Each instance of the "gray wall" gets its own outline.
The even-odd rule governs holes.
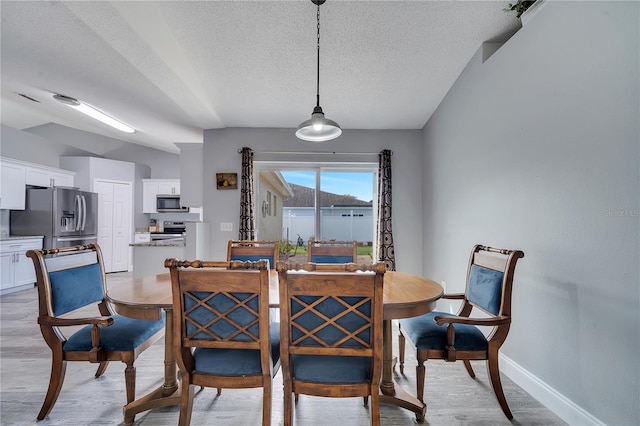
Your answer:
[[[65,146],[69,149],[73,147],[85,150],[95,156],[117,160],[133,162],[139,164],[149,166],[151,170],[151,178],[180,178],[180,156],[140,145],[131,144],[120,140],[55,124],[49,124],[31,128],[26,131],[43,137],[50,141],[54,141]],[[79,155],[66,152],[63,155]]]
[[[352,161],[377,163],[377,153],[384,149],[392,149],[393,187],[393,200],[395,208],[393,212],[393,226],[398,270],[420,274],[422,267],[421,243],[416,236],[421,234],[421,173],[422,133],[418,130],[381,131],[365,130],[345,130],[340,138],[319,144],[301,141],[295,137],[295,129],[270,129],[230,128],[215,130],[206,130],[204,136],[204,171],[203,175],[204,189],[204,221],[211,223],[212,257],[225,259],[227,240],[238,238],[239,209],[240,190],[215,190],[215,172],[235,172],[241,175],[241,155],[236,151],[245,146],[254,149],[256,161],[265,160],[291,161],[296,164],[307,161],[318,162],[334,161],[341,162]],[[220,222],[233,222],[233,232],[220,231]],[[330,152],[347,153],[371,153],[371,155],[323,155]],[[287,152],[310,153],[306,154],[286,154]]]
[[[91,152],[71,146],[60,143],[53,143],[45,137],[3,125],[0,125],[0,155],[10,158],[48,166],[52,167],[59,168],[59,157],[62,155],[91,155]]]
[[[483,64],[478,52],[424,128],[423,207],[424,275],[448,282],[448,291],[462,291],[469,251],[474,243],[524,250],[526,256],[517,267],[513,301],[514,323],[502,352],[510,360],[607,425],[636,425],[640,419],[639,400],[640,372],[639,205],[639,11],[638,2],[574,2],[550,1],[530,22]],[[571,424],[585,424],[575,419]]]
[[[0,155],[10,158],[60,168],[60,156],[92,156],[98,158],[105,158],[135,163],[134,200],[134,209],[133,224],[134,228],[145,227],[149,225],[149,217],[142,213],[142,178],[180,178],[180,156],[162,151],[128,143],[115,139],[54,124],[49,124],[24,130],[15,129],[2,124],[0,138]],[[8,228],[8,215],[4,214],[0,216],[0,229]]]

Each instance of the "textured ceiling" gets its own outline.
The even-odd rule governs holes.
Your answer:
[[[1,30],[1,123],[22,130],[50,122],[176,153],[175,142],[202,142],[203,129],[234,127],[296,128],[299,123],[309,118],[315,102],[316,78],[316,7],[309,0],[285,1],[92,1],[0,1]],[[343,129],[421,129],[483,41],[504,41],[521,26],[513,13],[504,13],[505,1],[328,1],[321,8],[321,57],[320,86],[321,104],[327,117],[338,122]],[[137,129],[136,133],[129,136],[100,124],[51,99],[56,92],[82,100]],[[23,93],[41,102],[36,103],[17,95]]]

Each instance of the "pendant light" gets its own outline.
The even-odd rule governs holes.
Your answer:
[[[320,105],[319,85],[320,63],[320,5],[324,4],[326,0],[311,0],[317,7],[317,91],[316,98],[317,102],[312,113],[311,118],[301,123],[297,128],[296,135],[299,139],[315,142],[321,142],[331,140],[340,136],[342,132],[341,128],[335,121],[325,118],[323,111]]]

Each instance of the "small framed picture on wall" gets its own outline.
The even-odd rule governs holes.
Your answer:
[[[237,173],[216,173],[216,186],[218,190],[237,189]]]

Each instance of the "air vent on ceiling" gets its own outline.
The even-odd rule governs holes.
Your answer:
[[[20,96],[29,100],[33,102],[40,103],[41,103],[40,101],[29,96],[25,94],[20,93],[16,93]]]

